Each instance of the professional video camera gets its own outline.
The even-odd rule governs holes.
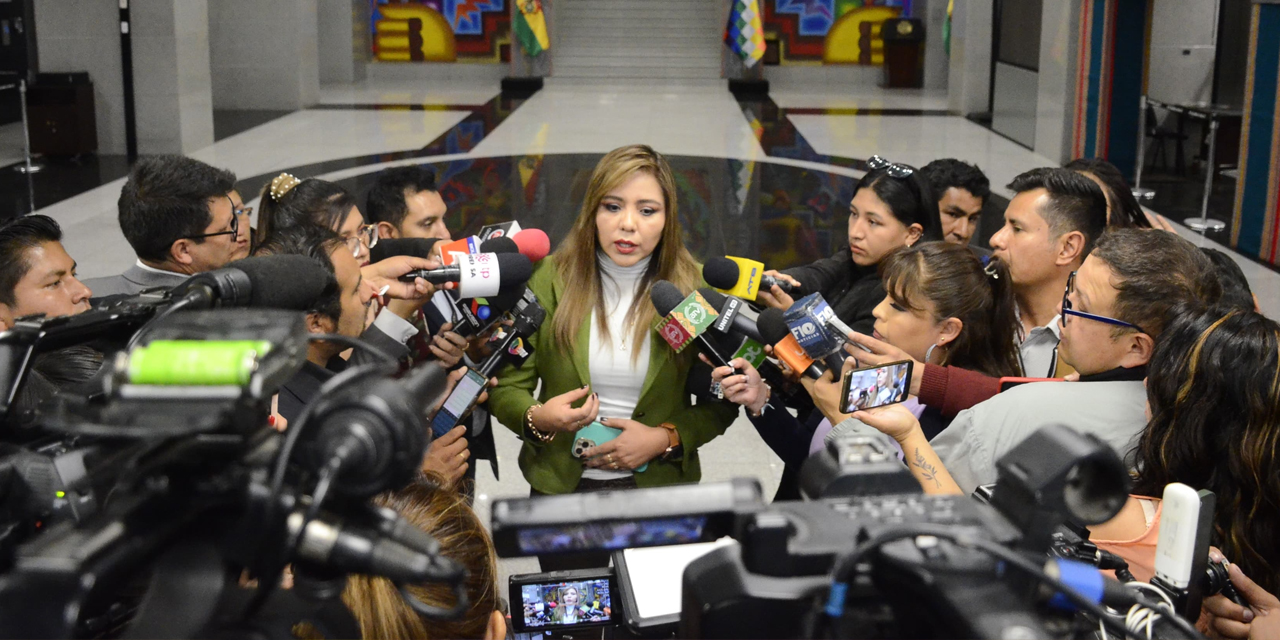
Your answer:
[[[493,538],[501,557],[613,550],[613,571],[591,576],[521,576],[512,579],[513,622],[519,629],[574,629],[584,621],[558,625],[545,612],[551,601],[539,607],[538,594],[563,600],[564,586],[609,579],[591,592],[609,591],[614,606],[609,619],[647,637],[716,638],[836,637],[841,638],[1008,638],[1081,637],[1098,631],[1100,622],[1119,637],[1134,634],[1100,606],[1147,606],[1137,592],[1104,580],[1096,568],[1049,556],[1054,533],[1069,521],[1083,526],[1107,521],[1119,511],[1127,498],[1128,476],[1120,457],[1099,438],[1056,425],[1037,432],[1003,458],[989,504],[963,496],[924,495],[884,440],[858,435],[835,441],[801,472],[811,501],[765,504],[759,483],[741,479],[726,483],[502,500],[493,504]],[[684,567],[682,576],[655,574],[663,559],[645,546],[703,544],[704,548],[666,566]],[[1167,611],[1146,617],[1159,637],[1196,637],[1188,622]],[[1095,616],[1087,625],[1078,611]]]
[[[440,555],[438,543],[390,510],[371,507],[369,497],[413,482],[429,440],[429,420],[450,386],[446,369],[429,362],[396,379],[394,362],[355,366],[334,377],[284,435],[266,426],[271,397],[304,363],[309,338],[301,313],[258,309],[193,311],[161,317],[135,300],[128,307],[31,324],[24,331],[0,334],[6,353],[33,354],[50,334],[63,343],[120,329],[122,337],[149,320],[147,333],[110,361],[101,393],[94,397],[60,397],[42,411],[42,428],[62,437],[52,450],[22,451],[0,461],[0,498],[9,545],[0,550],[0,637],[92,637],[125,634],[136,637],[290,636],[289,627],[304,618],[329,637],[349,637],[360,632],[342,606],[331,606],[351,572],[388,577],[396,585],[436,582],[451,584],[458,600],[451,611],[426,606],[401,589],[410,605],[422,615],[447,617],[466,609],[462,567]],[[293,565],[294,589],[275,593],[284,567]],[[240,587],[242,571],[257,579],[256,590]],[[10,359],[7,371],[20,376],[22,363]]]

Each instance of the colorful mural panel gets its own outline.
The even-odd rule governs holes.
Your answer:
[[[884,20],[894,17],[911,15],[911,0],[763,0],[764,26],[767,40],[777,48],[777,64],[848,64],[879,65],[883,64],[883,44],[879,30]]]
[[[510,35],[510,17],[505,0],[370,0],[372,4],[371,39],[374,59],[385,62],[503,62],[509,57]]]

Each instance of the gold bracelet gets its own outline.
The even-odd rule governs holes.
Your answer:
[[[552,441],[556,435],[555,432],[549,433],[542,432],[534,426],[532,416],[535,409],[544,405],[536,403],[530,406],[526,412],[524,422],[527,429],[539,442],[548,443]]]

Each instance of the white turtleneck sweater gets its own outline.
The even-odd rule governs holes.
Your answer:
[[[633,343],[633,327],[626,326],[626,318],[650,259],[646,257],[631,267],[620,267],[601,251],[597,255],[597,264],[600,271],[605,308],[608,314],[609,339],[604,340],[593,312],[590,320],[590,340],[589,363],[591,390],[599,395],[599,417],[631,419],[637,403],[647,372],[650,354],[650,332],[644,332],[644,338],[637,344]],[[625,478],[633,472],[596,469],[585,469],[582,477],[598,480]]]

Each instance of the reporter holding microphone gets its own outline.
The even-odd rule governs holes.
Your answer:
[[[767,275],[790,281],[797,289],[789,295],[776,286],[771,291],[761,290],[757,298],[767,305],[784,310],[791,306],[793,299],[816,292],[821,294],[838,317],[856,331],[869,334],[875,319],[872,312],[884,297],[886,291],[877,269],[880,262],[894,251],[924,241],[943,239],[937,201],[928,184],[914,167],[889,161],[879,156],[872,156],[867,163],[869,170],[855,186],[848,221],[848,245],[831,257],[780,272],[766,270]]]
[[[736,416],[738,408],[724,403],[693,406],[684,385],[695,355],[693,347],[676,354],[652,329],[658,316],[649,296],[653,283],[668,280],[686,295],[701,286],[700,267],[682,243],[673,174],[665,159],[648,146],[634,145],[613,150],[600,161],[590,178],[579,217],[554,254],[540,262],[528,284],[548,316],[529,341],[535,351],[521,369],[509,367],[498,373],[499,385],[490,393],[491,412],[525,441],[518,462],[535,495],[658,486],[699,481],[701,474],[697,448],[724,432]],[[572,455],[576,432],[598,419],[606,426],[623,430],[616,438],[586,451],[582,460]],[[608,564],[607,553],[597,557],[543,558],[543,571]]]

